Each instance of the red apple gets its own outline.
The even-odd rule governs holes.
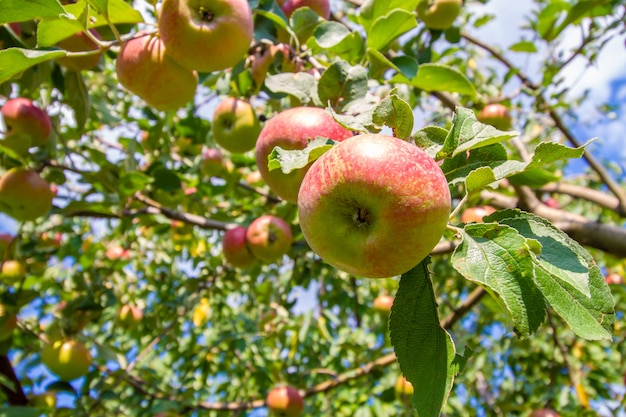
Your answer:
[[[253,107],[246,101],[231,97],[227,97],[217,106],[214,112],[212,124],[212,131],[215,142],[223,148],[230,152],[237,153],[244,153],[254,148],[261,129],[259,121]]]
[[[484,217],[489,215],[495,212],[497,210],[493,207],[488,205],[481,206],[471,207],[464,210],[461,216],[461,223],[482,223]]]
[[[375,298],[373,304],[373,308],[377,311],[383,313],[389,313],[391,310],[394,301],[394,297],[390,295],[386,294],[381,294]]]
[[[98,51],[101,47],[89,37],[82,30],[60,41],[58,45],[60,48],[70,52],[77,52]],[[100,61],[103,53],[101,50],[101,52],[78,57],[71,57],[69,56],[58,58],[57,61],[60,65],[71,71],[80,71],[90,69],[96,67]],[[89,31],[94,38],[98,39],[102,39],[96,29],[90,29]]]
[[[127,304],[121,306],[118,312],[118,322],[122,327],[127,328],[134,328],[138,326],[141,322],[143,318],[143,313],[142,309],[136,306]]]
[[[304,400],[302,396],[298,391],[298,390],[290,386],[274,387],[269,393],[266,399],[266,406],[273,415],[283,417],[297,417],[303,414],[304,406]]]
[[[13,332],[17,326],[17,316],[14,311],[10,308],[0,303],[0,342],[7,340],[11,337]]]
[[[256,259],[248,247],[247,236],[247,228],[242,226],[238,226],[226,231],[223,237],[222,242],[223,255],[227,263],[237,268],[247,268],[253,265],[256,261]]]
[[[33,146],[40,146],[45,144],[49,139],[52,129],[52,123],[47,113],[43,110],[35,106],[30,99],[20,97],[7,100],[3,106],[1,112],[6,128],[5,139],[0,143],[7,144],[12,148],[16,146],[23,149],[27,149]],[[19,142],[14,145],[8,144],[8,141],[15,142]]]
[[[130,252],[122,247],[118,245],[114,245],[108,247],[105,253],[106,258],[113,261],[122,260],[128,260],[130,257]]]
[[[418,18],[430,29],[444,30],[450,27],[460,12],[463,1],[461,0],[420,0],[417,7]]]
[[[412,385],[405,377],[401,375],[397,378],[395,386],[395,394],[397,399],[403,402],[410,402],[412,398],[414,393],[414,389]]]
[[[330,265],[355,275],[373,278],[395,276],[406,272],[423,260],[440,240],[446,228],[451,205],[451,197],[446,179],[438,164],[427,154],[416,146],[396,138],[379,134],[365,134],[348,139],[336,145],[316,160],[304,177],[298,198],[299,219],[302,232],[311,249]]]
[[[41,354],[42,363],[54,374],[62,380],[67,382],[81,377],[86,375],[92,363],[92,358],[90,352],[82,342],[75,340],[58,340],[51,343],[45,344]]]
[[[201,153],[201,160],[199,169],[201,174],[206,177],[219,176],[223,172],[225,168],[224,159],[222,154],[219,149],[214,148],[210,148],[204,147]]]
[[[605,280],[608,285],[623,285],[624,283],[624,279],[620,274],[616,273],[610,273],[605,276]]]
[[[330,0],[285,0],[280,6],[283,11],[287,17],[290,17],[296,9],[303,7],[309,7],[314,11],[320,16],[327,20],[330,18]]]
[[[50,188],[50,184],[46,181],[35,171],[22,168],[13,168],[0,177],[0,211],[5,213],[18,221],[31,221],[47,214],[52,207],[52,200],[54,196]]]
[[[352,137],[352,133],[344,128],[338,123],[324,109],[312,107],[297,107],[282,111],[267,121],[260,134],[256,146],[256,155],[257,165],[263,178],[272,191],[286,201],[296,203],[301,183],[311,164],[286,174],[279,169],[269,171],[268,166],[268,156],[276,146],[289,150],[297,150],[304,149],[310,141],[318,136],[340,141]]]
[[[548,197],[544,202],[544,204],[551,208],[557,209],[561,208],[560,207],[559,201],[552,197]]]
[[[560,415],[555,411],[551,409],[539,409],[532,412],[529,417],[560,417]]]
[[[159,15],[158,22],[159,32],[168,53],[174,60],[187,69],[208,72],[223,70],[236,64],[246,56],[253,37],[254,28],[251,10],[247,0],[164,0]]]
[[[165,111],[176,110],[194,99],[198,80],[197,72],[184,68],[178,64],[165,53],[165,48],[160,38],[155,35],[140,34],[139,36],[125,42],[116,60],[116,69],[118,80],[127,89],[141,98],[151,106],[158,110]]]
[[[482,123],[488,124],[499,130],[506,131],[511,129],[512,125],[512,119],[507,107],[499,103],[493,103],[485,106],[478,114],[477,119]]]
[[[248,227],[246,235],[248,246],[255,257],[265,262],[271,262],[279,260],[282,256],[289,252],[293,239],[290,227],[283,219],[272,215],[263,215],[252,222]]]

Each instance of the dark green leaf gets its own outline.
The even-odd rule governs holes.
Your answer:
[[[375,109],[371,120],[378,126],[389,126],[393,131],[393,135],[401,139],[408,139],[412,132],[414,121],[413,111],[407,102],[403,100],[396,94],[395,88]]]
[[[332,64],[323,74],[318,84],[318,95],[321,102],[325,105],[330,104],[333,108],[340,109],[347,106],[352,102],[366,96],[368,90],[367,81],[367,70],[361,66],[350,66],[346,61],[339,61]]]

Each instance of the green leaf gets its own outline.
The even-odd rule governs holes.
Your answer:
[[[549,183],[559,181],[562,177],[547,169],[537,168],[535,169],[528,169],[518,174],[509,177],[509,182],[513,185],[519,186],[524,185],[537,188]]]
[[[90,102],[89,92],[81,73],[73,71],[67,71],[65,75],[65,89],[64,100],[73,110],[78,132],[81,133],[85,130],[85,125],[89,116]]]
[[[329,104],[334,108],[341,108],[345,107],[354,101],[362,98],[366,96],[368,89],[367,69],[359,65],[353,66],[344,61],[337,61],[330,66],[322,75],[318,84],[318,95],[321,102],[325,105]]]
[[[545,319],[546,307],[544,297],[535,285],[533,274],[534,266],[530,255],[534,249],[526,238],[510,226],[491,223],[469,224],[459,231],[463,241],[455,250],[452,257],[452,263],[455,269],[467,279],[480,285],[487,290],[510,316],[513,322],[514,330],[519,337],[526,337],[535,332]]]
[[[578,148],[573,148],[554,142],[543,142],[538,145],[532,158],[530,163],[528,165],[528,169],[538,168],[557,161],[566,159],[579,158],[583,156],[584,150],[593,140],[590,140]]]
[[[358,21],[363,27],[368,35],[371,31],[372,26],[378,18],[388,15],[392,10],[399,9],[411,12],[415,11],[419,0],[391,0],[387,1],[373,0],[365,0],[359,10]]]
[[[395,137],[402,139],[408,139],[412,132],[414,121],[413,111],[408,103],[400,98],[396,93],[396,88],[390,92],[390,93],[376,108],[373,113],[372,120],[377,126],[387,126],[391,128]]]
[[[535,42],[529,41],[521,41],[514,44],[509,47],[509,50],[516,52],[522,52],[533,53],[537,52],[537,50]]]
[[[391,311],[389,322],[390,337],[401,371],[414,388],[413,405],[420,417],[435,417],[439,416],[451,389],[458,367],[456,363],[455,347],[451,337],[440,325],[435,297],[427,266],[429,260],[428,257],[410,271],[402,275]]]
[[[10,406],[0,410],[0,417],[37,417],[41,415],[41,409],[33,407]]]
[[[0,6],[1,11],[0,16],[0,24],[26,21],[45,18],[55,18],[62,15],[66,12],[57,0],[2,0]]]
[[[403,75],[396,75],[389,81],[392,83],[407,83],[428,92],[433,91],[440,91],[457,93],[470,96],[475,98],[476,92],[474,85],[460,72],[456,69],[442,64],[430,63],[426,63],[419,66],[419,70],[416,77],[408,79]]]
[[[3,83],[20,74],[27,69],[42,62],[65,56],[67,52],[58,50],[54,51],[37,50],[18,48],[7,48],[9,49],[0,50],[0,83]]]
[[[265,85],[268,90],[274,93],[282,93],[291,95],[297,98],[302,104],[306,104],[313,99],[316,92],[317,82],[313,75],[303,72],[299,72],[297,73],[284,73],[268,76],[265,80]]]
[[[417,27],[416,14],[414,11],[409,11],[401,9],[393,9],[388,14],[379,17],[375,20],[370,31],[368,30],[367,47],[376,50],[384,50],[388,44],[401,35]]]
[[[78,215],[78,214],[87,212],[96,214],[107,215],[114,215],[114,207],[109,204],[97,202],[73,201],[58,211],[61,213],[68,216]]]
[[[314,32],[317,25],[322,20],[317,13],[308,7],[304,6],[296,9],[290,18],[290,23],[300,43],[305,43],[307,39],[311,37]]]
[[[370,66],[370,78],[378,78],[383,76],[386,70],[392,69],[409,79],[413,78],[417,75],[418,69],[418,62],[415,58],[404,55],[399,56],[389,59],[380,52],[372,48],[368,48],[367,53]]]
[[[326,21],[317,26],[314,32],[315,43],[322,49],[329,49],[339,46],[352,32],[345,25],[338,22],[330,21]]]
[[[317,159],[333,146],[336,142],[327,138],[319,137],[310,141],[304,149],[298,150],[286,150],[276,146],[271,152],[268,157],[268,167],[270,171],[280,168],[285,175],[293,171],[304,167]]]
[[[134,194],[137,191],[145,190],[149,184],[153,181],[153,178],[142,173],[137,171],[133,171],[122,175],[118,183],[119,191],[122,195],[127,196]]]
[[[374,107],[367,111],[359,113],[355,115],[349,114],[339,114],[329,107],[328,110],[335,120],[346,129],[362,133],[378,132],[377,128],[373,125],[372,118]]]

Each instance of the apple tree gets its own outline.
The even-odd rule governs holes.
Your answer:
[[[526,14],[515,21],[498,0],[151,0],[0,0],[0,416],[391,416],[616,416],[626,414],[625,317],[626,198],[623,153],[606,148],[623,132],[624,110],[616,100],[598,104],[589,90],[576,89],[571,69],[604,66],[603,53],[624,54],[626,6],[623,0],[526,0]],[[483,35],[490,24],[502,29],[498,39]],[[591,115],[601,121],[584,126]]]

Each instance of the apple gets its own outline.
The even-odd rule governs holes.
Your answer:
[[[88,349],[82,342],[72,339],[67,340],[57,340],[51,343],[45,344],[41,354],[42,363],[54,374],[64,381],[68,382],[86,375],[92,363],[92,357]]]
[[[478,114],[477,118],[481,123],[488,124],[499,130],[506,131],[510,130],[512,126],[512,119],[507,107],[499,103],[493,103],[485,106]]]
[[[165,48],[160,38],[155,35],[138,34],[138,36],[125,42],[116,60],[116,69],[118,80],[127,89],[141,98],[148,104],[158,110],[165,111],[171,111],[176,110],[194,99],[199,77],[196,72],[182,67],[165,53]]]
[[[227,263],[237,268],[247,268],[253,265],[256,261],[256,259],[248,247],[247,236],[247,228],[242,226],[237,226],[226,231],[222,240],[222,245],[223,255]]]
[[[220,71],[233,66],[243,59],[247,52],[253,37],[254,30],[252,12],[247,0],[163,0],[158,19],[159,33],[169,56],[186,69],[204,72]]]
[[[260,89],[274,60],[277,49],[278,48],[274,45],[261,44],[256,47],[250,58],[250,67],[252,76],[258,89]]]
[[[488,205],[478,206],[468,208],[464,210],[461,216],[461,223],[482,223],[484,217],[489,215],[495,212],[497,210],[493,207]]]
[[[558,201],[553,197],[548,197],[544,202],[545,205],[551,208],[558,209],[560,208],[560,205]]]
[[[201,156],[201,160],[199,169],[201,174],[206,177],[218,176],[224,171],[225,167],[224,159],[222,154],[220,150],[215,148],[210,148],[206,147],[202,149]]]
[[[227,97],[217,106],[214,112],[212,124],[212,131],[215,142],[223,148],[230,152],[237,153],[244,153],[254,148],[261,129],[260,123],[252,106],[246,101],[232,97]]]
[[[391,310],[394,301],[394,297],[390,295],[386,294],[382,294],[377,296],[374,300],[373,305],[373,309],[381,313],[388,314]]]
[[[426,26],[431,29],[444,30],[450,27],[460,12],[463,0],[420,0],[417,6],[417,10],[418,18],[423,21]]]
[[[84,31],[80,31],[60,41],[58,45],[60,48],[70,52],[79,52],[96,51],[100,50],[100,46],[89,37]],[[103,50],[98,53],[77,57],[66,56],[57,59],[58,64],[72,71],[80,71],[90,69],[97,66],[103,54]],[[96,29],[90,29],[89,31],[95,39],[102,39]]]
[[[363,134],[340,142],[315,161],[303,179],[298,198],[299,223],[305,239],[315,253],[332,266],[358,276],[373,278],[390,277],[405,273],[425,258],[440,240],[447,226],[451,205],[451,197],[446,179],[439,165],[427,154],[416,146],[400,139],[380,134]]]
[[[412,384],[402,375],[397,378],[394,389],[396,398],[397,399],[403,402],[410,402],[413,396],[414,390]]]
[[[10,248],[11,248],[14,237],[13,235],[6,233],[0,233],[0,263],[4,260],[6,256],[9,256]]]
[[[280,7],[287,17],[290,17],[296,9],[303,7],[309,7],[314,11],[320,16],[327,20],[330,18],[330,0],[287,0],[281,3]]]
[[[54,196],[49,183],[42,178],[36,171],[22,168],[12,168],[3,175],[0,179],[0,211],[5,213],[18,221],[32,221],[48,213],[52,207],[52,200]]]
[[[11,309],[4,305],[0,303],[0,342],[7,340],[11,337],[13,332],[17,326],[17,316]]]
[[[126,249],[119,245],[113,245],[108,247],[105,253],[105,257],[110,260],[114,261],[121,260],[128,260],[130,257],[130,252]]]
[[[5,138],[1,143],[13,148],[27,149],[33,146],[40,146],[45,144],[49,139],[52,129],[52,123],[47,113],[43,110],[35,106],[31,100],[26,98],[18,97],[6,101],[0,112],[1,113],[6,127]]]
[[[620,274],[616,273],[610,273],[605,276],[605,280],[608,285],[623,285],[624,283],[624,279]]]
[[[318,136],[340,141],[352,137],[352,132],[345,129],[338,123],[324,109],[313,107],[296,107],[282,111],[267,121],[260,134],[256,146],[256,159],[258,168],[263,178],[272,191],[286,201],[296,203],[301,183],[311,164],[286,174],[280,169],[269,171],[268,166],[268,157],[274,148],[278,146],[286,150],[297,150],[304,149],[310,141]]]
[[[143,313],[142,309],[136,306],[127,304],[121,306],[118,312],[117,318],[120,325],[125,328],[134,328],[138,326],[141,322],[143,318]]]
[[[22,280],[26,276],[27,272],[25,266],[23,262],[18,260],[6,260],[1,263],[0,270],[0,281],[4,282],[5,284],[12,285]]]
[[[291,230],[288,224],[281,218],[271,215],[264,215],[255,219],[248,227],[246,235],[248,246],[255,257],[265,262],[271,262],[279,260],[282,256],[289,252],[293,239]]]
[[[297,389],[290,386],[282,386],[271,389],[266,398],[266,406],[273,415],[281,417],[297,417],[303,414],[304,406],[304,399]]]
[[[46,391],[46,392],[32,396],[29,401],[31,405],[37,408],[46,409],[55,409],[57,402],[57,397],[55,392],[51,391]]]
[[[535,410],[531,413],[529,417],[560,417],[560,415],[555,411],[551,409],[544,409],[546,408],[542,409]]]

